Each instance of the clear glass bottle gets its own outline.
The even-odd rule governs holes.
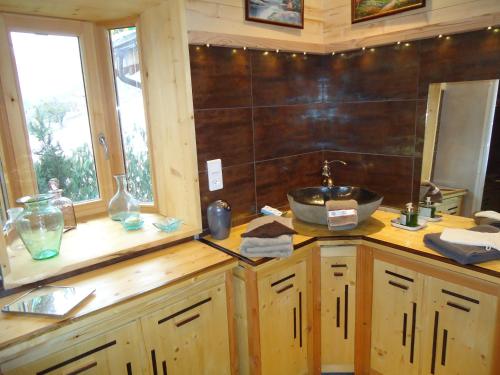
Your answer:
[[[134,198],[127,190],[127,180],[125,174],[124,174],[114,176],[117,187],[117,191],[110,201],[108,207],[108,212],[111,219],[117,221],[125,220],[124,219],[131,214],[139,214],[140,212],[139,201]]]
[[[53,206],[58,207],[62,211],[64,220],[64,233],[72,229],[75,229],[77,225],[76,217],[72,200],[66,197],[62,196],[63,190],[59,188],[59,181],[56,177],[49,180],[49,193],[52,194],[52,198],[50,202]]]
[[[15,222],[15,226],[25,246],[30,253],[33,259],[38,260],[51,258],[58,255],[59,253],[64,225],[63,215],[60,209],[50,204],[52,198],[52,194],[39,194],[41,195],[28,196],[18,199],[17,202],[25,205],[24,211],[19,216]]]
[[[7,211],[8,219],[4,225],[3,229],[3,233],[6,241],[6,246],[12,250],[23,250],[25,249],[23,245],[18,232],[15,227],[15,221],[23,211],[23,208],[16,207],[14,208],[9,208]]]

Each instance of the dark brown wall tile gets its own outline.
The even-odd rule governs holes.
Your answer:
[[[496,79],[500,77],[500,33],[488,30],[453,35],[449,38],[434,38],[421,41],[419,97],[427,97],[429,83],[465,81],[473,80]]]
[[[338,185],[361,186],[372,190],[384,196],[383,204],[401,207],[407,202],[411,201],[413,173],[413,158],[409,157],[375,155],[355,153],[335,152],[325,152],[325,156],[328,160],[337,159],[345,161],[348,165],[337,165],[332,168],[333,170],[334,183]]]
[[[368,49],[364,51],[349,52],[341,55],[325,56],[327,80],[325,81],[326,87],[325,95],[327,101],[345,101],[368,100],[397,99],[411,99],[415,98],[417,90],[419,59],[419,42],[413,42],[410,46],[400,45],[385,46],[372,51]]]
[[[275,107],[270,107],[254,108],[254,115],[255,139],[255,157],[257,161],[309,152],[318,151],[322,149],[322,134],[325,121],[324,110],[325,106],[320,104],[311,104],[306,105]]]
[[[254,51],[252,54],[252,82],[253,104],[256,106],[263,106],[293,104],[304,104],[322,101],[324,96],[323,87],[324,78],[322,56],[305,55],[297,54],[295,55],[287,53],[271,53],[265,54],[261,51]]]
[[[329,107],[328,112],[329,122],[325,129],[324,142],[325,148],[331,150],[357,152],[412,156],[414,152],[415,124],[415,115],[416,101],[383,101],[378,102],[338,103]]]
[[[253,163],[241,165],[223,168],[223,180],[224,188],[216,191],[210,192],[208,188],[208,179],[206,171],[199,173],[200,187],[200,192],[202,211],[203,227],[207,229],[206,211],[209,204],[218,199],[226,200],[232,207],[232,218],[234,222],[239,222],[243,218],[256,214],[255,201],[255,190],[254,167]]]
[[[250,53],[251,52],[239,50],[235,53],[229,48],[190,46],[190,60],[194,109],[243,107],[251,105]]]
[[[422,157],[423,150],[425,137],[426,114],[427,108],[427,100],[417,100],[416,119],[415,144],[415,157]]]
[[[199,110],[195,111],[195,119],[196,137],[198,161],[198,167],[200,171],[206,170],[206,160],[222,158],[222,166],[226,167],[240,164],[253,162],[253,143],[252,112],[251,108],[238,108],[235,109]]]
[[[321,164],[323,157],[323,152],[317,152],[306,154],[270,160],[256,163],[256,174],[257,210],[265,205],[269,205],[277,207],[283,206],[288,204],[286,195],[289,190],[299,187],[314,186],[318,186],[321,182]]]

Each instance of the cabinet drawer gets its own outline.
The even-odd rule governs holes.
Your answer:
[[[142,340],[137,322],[133,322],[120,328],[113,330],[64,350],[47,356],[15,369],[6,371],[6,375],[22,374],[51,375],[103,374],[120,375],[143,374],[141,348]]]
[[[443,202],[439,205],[437,209],[438,211],[443,213],[452,215],[456,215],[460,214],[462,198],[460,197],[451,197],[453,198],[443,199]]]

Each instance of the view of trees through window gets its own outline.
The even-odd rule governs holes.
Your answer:
[[[58,178],[65,195],[69,197],[75,202],[83,202],[98,199],[100,195],[93,149],[79,42],[79,37],[25,32],[10,32],[27,128],[32,161],[39,193],[48,192],[48,181],[52,178]],[[110,35],[117,108],[125,167],[131,193],[143,203],[153,203],[153,194],[144,106],[142,94],[140,67],[136,28],[130,27],[110,30]]]
[[[142,202],[148,203],[153,201],[153,196],[145,116],[144,105],[142,93],[139,54],[137,43],[137,35],[135,27],[112,29],[110,33],[115,81],[116,94],[126,171],[130,184],[129,188],[135,197]]]
[[[52,178],[58,178],[65,195],[77,202],[99,199],[99,191],[91,139],[78,37],[15,32],[11,32],[11,37],[27,126],[32,159],[39,192],[43,193],[48,191],[48,181]]]

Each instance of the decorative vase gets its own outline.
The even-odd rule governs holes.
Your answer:
[[[213,238],[219,240],[227,238],[229,236],[231,225],[231,209],[230,204],[222,200],[217,200],[209,205],[207,209],[207,219],[210,232]]]
[[[24,212],[20,214],[15,222],[15,227],[19,234],[23,243],[31,255],[33,259],[38,260],[47,259],[57,256],[59,253],[64,225],[63,215],[60,209],[51,205],[49,201],[53,198],[51,194],[39,194],[41,195],[28,196],[18,199],[17,202],[25,205]]]
[[[131,214],[140,214],[139,202],[127,191],[127,183],[126,174],[116,175],[114,176],[117,186],[117,191],[110,201],[108,207],[108,212],[111,219],[117,221],[122,221]]]
[[[7,209],[8,220],[4,223],[3,232],[5,239],[6,243],[6,247],[12,250],[24,250],[24,247],[22,243],[18,232],[15,227],[15,222],[19,216],[23,212],[23,208],[14,207]]]
[[[64,224],[64,232],[71,230],[76,228],[77,224],[76,217],[72,200],[62,195],[63,190],[59,188],[59,181],[56,177],[49,180],[49,193],[53,195],[50,203],[61,210],[63,214]]]

